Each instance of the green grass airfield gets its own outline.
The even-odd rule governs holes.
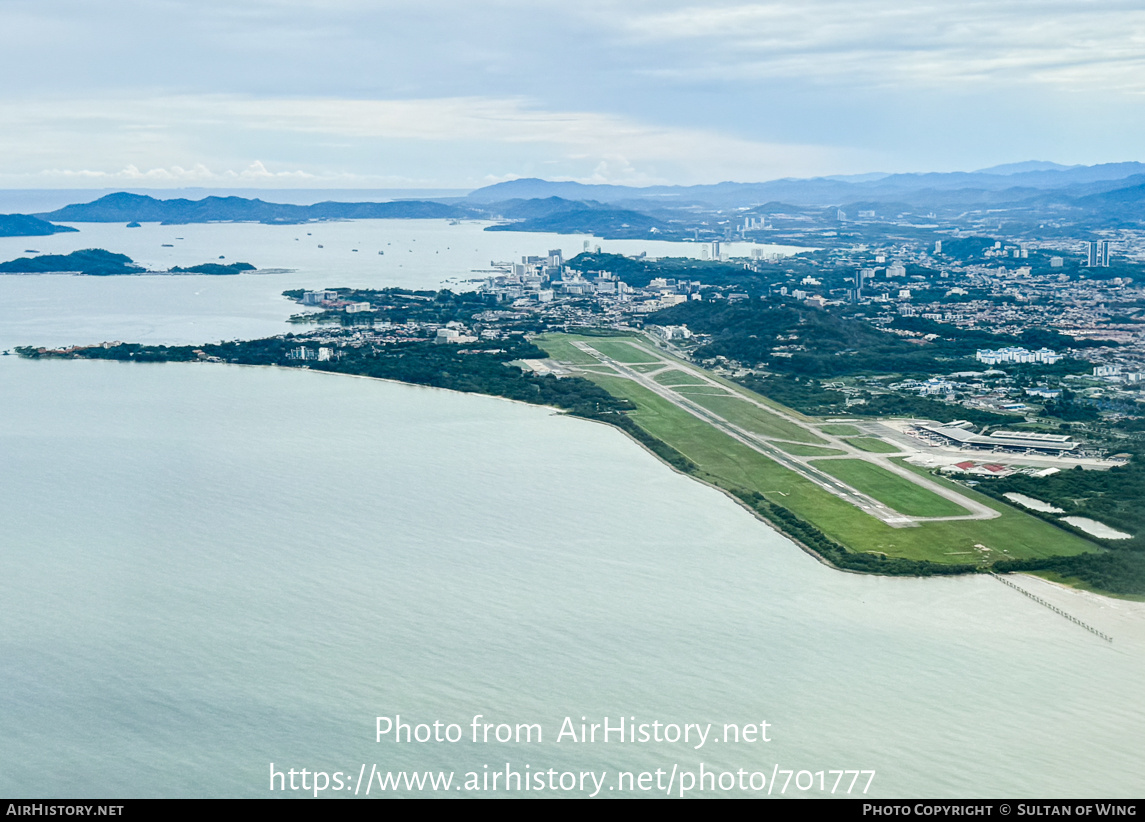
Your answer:
[[[630,418],[646,431],[676,449],[699,467],[695,477],[726,490],[757,491],[771,502],[787,508],[852,551],[949,564],[984,564],[994,560],[1067,555],[1099,550],[1097,545],[1030,515],[896,459],[899,465],[950,487],[1000,513],[995,519],[929,521],[909,527],[892,527],[815,484],[805,476],[767,457],[627,377],[587,368],[580,373],[613,394],[637,405]],[[715,375],[708,375],[732,394],[718,397],[713,386],[696,387],[701,380],[686,373],[700,369],[677,360],[679,366],[654,377],[664,386],[684,385],[678,393],[724,417],[728,421],[770,440],[783,451],[805,457],[824,456],[807,450],[832,444],[810,430],[753,405],[752,400],[813,424],[825,435],[852,436],[862,433],[852,425],[821,424]],[[958,516],[968,513],[959,505],[871,463],[858,459],[817,459],[812,465],[908,516]],[[556,360],[575,366],[600,362],[571,343],[583,341],[620,364],[651,364],[652,357],[620,338],[547,334],[533,340]],[[900,449],[872,437],[853,446],[874,453],[891,453]],[[669,355],[657,351],[657,357],[669,361]]]

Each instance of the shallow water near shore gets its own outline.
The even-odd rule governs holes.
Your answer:
[[[324,374],[227,366],[2,359],[5,404],[0,414],[0,511],[6,530],[0,597],[0,792],[12,796],[268,796],[269,766],[358,773],[360,768],[472,771],[512,768],[635,772],[705,767],[731,771],[875,769],[870,796],[1140,796],[1145,786],[1135,743],[1145,729],[1138,684],[1145,673],[1145,608],[1021,578],[1020,584],[1115,637],[1112,646],[990,578],[894,579],[839,573],[820,564],[719,493],[673,472],[614,429],[495,399]],[[769,723],[770,743],[577,743],[555,740],[565,717],[673,723]],[[375,743],[375,717],[399,714],[404,722],[469,724],[477,713],[494,723],[541,723],[542,744]]]

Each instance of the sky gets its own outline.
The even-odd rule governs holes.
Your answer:
[[[1145,121],[1145,8],[1139,1],[817,0],[754,2],[439,0],[193,0],[0,0],[0,188],[471,188],[520,177],[637,185],[710,183],[859,173],[969,170],[1033,159],[1078,165],[1141,159]]]

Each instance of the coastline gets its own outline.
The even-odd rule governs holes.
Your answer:
[[[784,531],[729,490],[688,472],[684,471],[673,465],[627,431],[606,421],[579,416],[553,406],[535,404],[496,395],[461,391],[455,389],[425,385],[386,378],[313,369],[305,369],[275,365],[242,364],[236,363],[203,363],[207,365],[223,365],[246,368],[263,368],[290,371],[304,370],[310,373],[316,373],[339,377],[347,377],[472,396],[480,396],[533,408],[547,408],[554,416],[560,416],[600,425],[616,430],[649,454],[671,471],[718,492],[752,515],[758,521],[824,565],[836,571],[864,576],[893,576],[837,566],[797,537]],[[923,574],[914,578],[926,578]]]
[[[550,413],[602,424],[618,430],[673,471],[718,491],[752,514],[754,518],[793,543],[803,551],[833,570],[870,576],[909,576],[920,578],[937,574],[898,574],[843,567],[836,564],[795,535],[789,533],[732,491],[693,473],[680,469],[624,428],[605,420],[582,416],[555,406],[529,402],[480,391],[461,391],[457,389],[411,382],[390,378],[273,364],[239,363],[214,363],[203,364],[276,369],[284,371],[298,370],[371,380],[407,386],[440,390],[458,394],[477,395],[537,408],[547,408]],[[1133,600],[1086,589],[1060,582],[1054,583],[1063,587],[1110,599],[1129,601]],[[1031,572],[1015,572],[1025,576],[1039,576]],[[975,572],[967,571],[954,575],[965,576]],[[849,553],[855,553],[840,544],[840,547]]]
[[[789,541],[822,564],[838,572],[875,577],[904,576],[900,575],[884,574],[838,566],[794,535],[786,532],[728,489],[674,466],[623,428],[603,420],[582,417],[553,406],[544,406],[490,394],[458,391],[454,389],[410,383],[392,379],[312,369],[305,369],[312,372],[377,381],[462,394],[484,396],[497,400],[538,408],[547,408],[554,414],[605,426],[616,430],[656,459],[671,471],[719,492],[749,513],[759,522]],[[1114,601],[1127,602],[1145,602],[1145,598],[1124,597],[1090,590],[1079,586],[1048,579],[1035,573],[1018,571],[1006,574],[1022,577],[1032,577],[1069,591]],[[276,365],[245,365],[242,367],[288,369],[294,369]],[[929,575],[908,575],[918,579],[929,578]],[[979,576],[980,572],[974,574],[960,574],[956,576]]]

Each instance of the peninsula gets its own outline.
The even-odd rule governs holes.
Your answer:
[[[30,215],[20,214],[0,215],[0,237],[41,236],[49,236],[57,233],[74,232],[78,230],[73,227],[57,225]]]
[[[477,292],[346,289],[285,292],[306,311],[292,318],[300,330],[264,340],[172,347],[116,343],[60,349],[19,349],[23,356],[110,359],[134,362],[213,362],[307,368],[482,393],[550,406],[620,428],[677,470],[720,489],[832,566],[855,571],[899,575],[1035,572],[1101,592],[1145,596],[1145,520],[1138,498],[1145,481],[1135,420],[1118,418],[1115,425],[1061,423],[1061,418],[1099,414],[1079,397],[1047,396],[1037,415],[1007,410],[1004,400],[989,407],[919,395],[915,375],[951,368],[998,386],[1077,378],[1090,370],[1082,357],[1104,357],[1121,349],[1109,342],[987,334],[944,325],[928,340],[908,329],[875,324],[843,303],[834,306],[774,292],[752,299],[732,299],[755,274],[722,262],[612,258],[587,253],[565,262],[554,252],[493,277]],[[1071,352],[1058,363],[1005,361],[985,371],[973,352],[984,343],[1014,350],[1041,340]],[[799,276],[820,252],[786,263]],[[1047,512],[1019,504],[1022,498],[1052,502]],[[512,296],[536,278],[534,299]],[[1116,532],[1086,530],[1086,521],[1109,524]],[[766,367],[743,367],[763,356]]]

